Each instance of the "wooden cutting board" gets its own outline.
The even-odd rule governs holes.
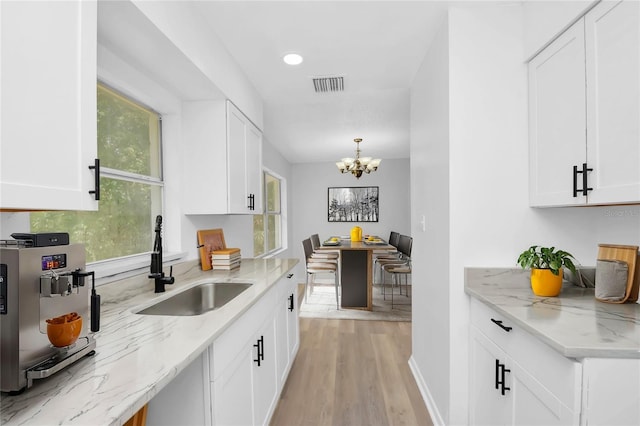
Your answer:
[[[197,238],[202,270],[204,271],[212,269],[211,256],[212,251],[226,248],[226,244],[224,238],[224,234],[222,229],[218,228],[219,229],[197,230]]]
[[[625,297],[619,301],[611,301],[599,300],[608,303],[618,303],[633,302],[637,301],[640,281],[640,263],[638,260],[638,246],[619,245],[607,244],[599,244],[598,260],[615,260],[627,262],[628,267],[628,276]]]

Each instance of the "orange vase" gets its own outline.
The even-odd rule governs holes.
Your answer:
[[[533,293],[538,296],[549,297],[559,296],[562,286],[563,270],[560,268],[558,275],[554,275],[550,269],[535,269],[531,269],[531,285]]]

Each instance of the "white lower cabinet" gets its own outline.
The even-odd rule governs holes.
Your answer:
[[[478,425],[578,425],[580,421],[580,386],[582,375],[582,367],[580,363],[566,358],[552,350],[487,307],[473,300],[471,312],[470,349],[470,379],[469,424]]]
[[[264,319],[262,327],[247,341],[235,360],[212,382],[213,416],[213,423],[217,425],[260,425],[267,424],[270,416],[275,407],[277,394],[276,353],[274,317]]]
[[[470,332],[469,407],[469,424],[474,425],[612,425],[640,425],[640,359],[610,358],[584,358],[577,360],[565,357],[532,335],[515,325],[506,317],[475,299],[471,299]]]
[[[299,345],[297,294],[293,274],[288,274],[273,286],[250,308],[230,325],[221,335],[216,338],[211,346],[184,370],[150,402],[147,420],[148,425],[263,425],[268,424],[277,404],[278,399]]]
[[[261,300],[217,338],[209,349],[212,409],[212,425],[264,425],[269,423],[299,345],[298,308],[296,304],[297,294],[295,283],[291,274],[284,277],[263,296]]]

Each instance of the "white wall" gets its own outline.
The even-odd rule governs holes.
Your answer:
[[[434,149],[440,153],[441,144],[431,148],[428,141],[440,140],[447,135],[440,126],[433,128],[425,127],[423,121],[433,114],[445,120],[444,110],[449,110],[449,157],[441,155],[433,166],[449,177],[421,186],[420,175],[412,172],[412,229],[416,228],[423,210],[437,218],[449,215],[448,233],[442,230],[431,239],[430,228],[414,249],[414,283],[424,283],[425,292],[416,285],[413,305],[434,314],[414,314],[413,355],[418,377],[422,378],[436,407],[435,415],[450,425],[467,423],[468,361],[468,298],[464,293],[464,266],[515,267],[518,254],[532,244],[558,246],[570,252],[584,265],[594,265],[599,243],[638,244],[640,237],[640,206],[535,209],[528,207],[527,114],[526,65],[522,62],[524,41],[522,8],[517,4],[501,4],[479,8],[454,7],[450,10],[448,20],[449,82],[441,72],[422,70],[416,78],[412,92],[412,127],[411,158],[429,158]],[[417,265],[436,265],[428,254],[448,249],[447,272],[421,268]],[[429,200],[438,191],[449,194],[449,203],[430,207],[414,203],[421,196]],[[445,40],[434,43],[425,62],[436,64],[445,59],[441,49],[447,48]],[[443,99],[441,84],[449,87],[449,99]],[[445,332],[432,330],[444,326]]]
[[[135,5],[178,49],[234,103],[258,128],[263,129],[263,107],[261,98],[240,67],[215,34],[205,23],[200,15],[193,9],[193,5],[186,2],[131,0]]]
[[[331,162],[296,164],[292,165],[291,194],[292,204],[291,217],[292,221],[291,234],[291,247],[290,256],[301,260],[296,272],[300,278],[304,276],[302,240],[317,232],[322,240],[333,235],[349,235],[351,228],[356,225],[362,228],[364,234],[379,235],[387,240],[391,230],[410,235],[410,206],[409,159],[383,159],[378,171],[357,179],[352,174],[340,174],[335,164]],[[349,187],[352,186],[379,186],[380,222],[328,222],[327,212],[328,204],[328,187]]]
[[[449,182],[449,67],[448,22],[444,21],[426,57],[416,75],[411,94],[411,126],[410,141],[411,163],[411,230],[414,237],[412,273],[413,290],[412,311],[413,340],[411,366],[418,369],[418,383],[427,403],[428,409],[436,417],[433,424],[444,424],[443,417],[448,419],[450,359],[449,336],[450,331],[449,308],[449,270],[450,256],[449,217],[450,211]],[[424,216],[424,231],[421,223]]]

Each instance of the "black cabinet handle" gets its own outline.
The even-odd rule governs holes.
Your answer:
[[[247,196],[249,204],[248,207],[249,210],[255,210],[255,195],[253,194],[251,194]]]
[[[261,335],[260,339],[257,340],[256,344],[252,345],[257,349],[256,353],[256,357],[253,361],[257,363],[258,366],[261,366],[261,361],[265,360],[264,359],[264,336]]]
[[[495,388],[500,391],[503,396],[505,395],[505,392],[510,390],[510,387],[505,386],[505,381],[506,377],[505,376],[507,372],[510,372],[510,369],[505,369],[506,365],[501,363],[496,358],[495,369]]]
[[[588,187],[588,175],[587,177],[588,172],[593,171],[593,169],[587,167],[587,163],[582,163],[582,170],[578,170],[578,167],[574,165],[573,168],[573,196],[574,198],[578,196],[578,192],[582,192],[582,196],[587,196],[589,191],[594,189]],[[578,189],[577,184],[578,178],[577,176],[579,173],[582,174],[582,189]]]
[[[512,329],[512,327],[503,325],[503,324],[502,320],[498,320],[491,318],[491,321],[507,332],[510,332]]]
[[[94,190],[90,190],[89,193],[95,196],[95,200],[98,201],[100,200],[100,160],[96,158],[94,161],[94,165],[91,165],[87,167],[91,170],[95,170],[94,177]]]
[[[292,293],[288,298],[289,302],[289,306],[288,309],[291,313],[294,309],[294,294]]]
[[[291,273],[286,276],[288,279],[291,279],[294,275],[295,274]]]

